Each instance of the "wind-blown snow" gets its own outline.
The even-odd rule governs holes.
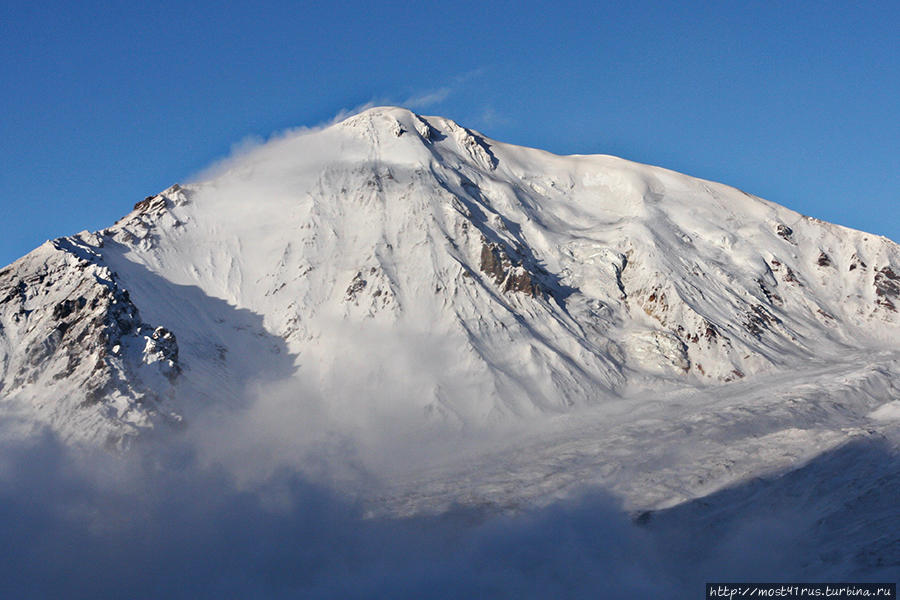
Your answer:
[[[458,503],[515,509],[549,504],[591,485],[607,489],[632,513],[669,510],[760,476],[775,478],[863,440],[896,440],[900,278],[900,248],[888,239],[815,220],[727,186],[608,156],[560,156],[497,142],[441,117],[422,117],[400,108],[375,108],[323,129],[291,133],[226,161],[203,181],[174,186],[137,204],[132,212],[108,229],[53,241],[0,272],[0,352],[4,409],[31,423],[46,424],[66,440],[108,441],[178,434],[196,440],[198,459],[230,468],[242,481],[264,479],[286,466],[363,496],[371,515],[436,513]],[[91,355],[90,370],[67,367],[79,347]],[[87,330],[77,341],[67,336],[73,323]]]

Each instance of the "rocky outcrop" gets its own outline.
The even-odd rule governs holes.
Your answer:
[[[346,289],[343,300],[348,309],[354,314],[360,314],[370,317],[383,313],[391,314],[398,308],[390,279],[380,266],[371,266],[356,273]]]
[[[180,372],[177,342],[173,332],[144,323],[128,292],[92,249],[90,236],[57,239],[47,243],[0,273],[0,362],[4,367],[0,379],[0,390],[7,401],[31,404],[51,422],[64,417],[72,409],[85,419],[104,423],[95,431],[116,444],[161,420],[170,421],[179,418],[164,407],[167,394]],[[44,403],[45,398],[55,398],[52,404]]]
[[[813,220],[728,187],[609,157],[558,156],[498,143],[440,117],[420,117],[400,109],[369,110],[325,131],[290,136],[268,151],[255,152],[209,182],[174,187],[139,201],[120,222],[97,235],[57,240],[0,273],[0,381],[3,399],[33,405],[46,423],[68,418],[106,420],[105,432],[151,427],[169,404],[240,399],[246,384],[269,373],[288,374],[297,365],[323,364],[322,386],[331,385],[331,366],[349,355],[336,341],[344,331],[370,327],[379,350],[359,360],[378,373],[395,367],[423,373],[415,396],[429,411],[476,420],[585,406],[644,382],[675,381],[708,385],[773,373],[854,348],[883,347],[896,339],[900,302],[900,249],[889,241]],[[440,360],[426,360],[406,332],[440,344]],[[125,288],[131,287],[145,315],[159,315],[148,325]],[[396,359],[409,346],[408,363]]]
[[[132,245],[144,250],[150,249],[158,244],[158,236],[157,227],[161,224],[165,227],[181,227],[181,223],[172,213],[172,209],[189,203],[189,195],[187,190],[178,184],[174,184],[161,193],[154,196],[149,196],[135,204],[132,211],[116,223],[115,227],[103,231],[103,235],[108,235],[117,242],[128,245]]]
[[[874,282],[877,304],[891,311],[897,311],[897,303],[900,298],[900,276],[890,266],[886,266],[877,271],[875,275]]]
[[[480,270],[490,276],[502,291],[523,293],[532,297],[542,296],[544,292],[533,273],[526,269],[520,259],[513,259],[501,244],[487,242],[485,239],[482,245],[480,260]]]
[[[784,224],[778,224],[776,227],[776,233],[786,241],[792,244],[796,244],[793,238],[793,229],[788,226]]]

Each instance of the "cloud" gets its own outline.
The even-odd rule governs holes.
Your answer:
[[[597,597],[597,589],[613,590],[606,597],[640,596],[661,584],[640,557],[647,556],[646,542],[602,495],[586,496],[568,505],[501,517],[482,510],[461,508],[439,516],[365,519],[358,505],[289,471],[276,474],[252,491],[238,489],[225,471],[200,468],[189,456],[170,451],[158,462],[146,456],[111,457],[94,453],[77,456],[47,436],[27,446],[3,449],[7,456],[15,456],[16,469],[0,483],[0,542],[8,550],[0,566],[0,589],[5,597],[43,597],[216,598],[326,598]],[[264,499],[275,493],[286,499],[275,508]]]
[[[451,87],[443,87],[436,90],[415,95],[410,96],[400,103],[401,106],[418,109],[425,108],[442,102],[448,98],[452,92]]]
[[[262,383],[247,392],[246,405],[232,411],[194,415],[184,433],[145,441],[118,455],[65,445],[49,433],[24,438],[0,423],[0,547],[7,549],[0,564],[0,597],[259,598],[694,598],[707,580],[802,580],[829,578],[833,567],[814,563],[824,534],[805,518],[800,500],[846,508],[852,518],[854,485],[841,485],[808,491],[809,476],[779,495],[756,486],[651,517],[646,525],[636,525],[614,497],[600,489],[585,489],[544,506],[524,504],[502,510],[487,502],[442,506],[446,498],[466,498],[465,481],[441,480],[445,496],[429,507],[434,513],[403,515],[378,503],[396,474],[439,456],[492,443],[486,433],[424,423],[421,418],[422,386],[411,363],[430,373],[453,362],[453,348],[437,345],[432,337],[401,329],[393,339],[374,327],[356,326],[335,332],[338,377],[327,377],[306,365],[290,380]],[[882,516],[872,508],[879,496],[865,491],[863,513],[880,529],[896,511],[890,473],[875,469],[870,479],[883,493]],[[823,473],[842,473],[887,464],[882,452],[838,455]],[[846,518],[851,527],[837,541],[858,537],[847,549],[848,556],[872,540],[868,533],[859,538],[857,521]],[[367,359],[374,348],[392,357],[391,365],[378,370]],[[317,383],[324,379],[337,383],[327,390]],[[789,505],[780,507],[771,499],[780,498]],[[303,364],[319,364],[311,354]],[[881,550],[876,559],[892,556]]]
[[[377,486],[351,494],[321,473],[337,473],[349,463],[360,464],[357,447],[324,434],[305,439],[328,421],[313,413],[307,426],[294,431],[295,440],[260,437],[254,442],[266,452],[305,447],[305,461],[318,464],[309,474],[301,466],[300,455],[273,462],[251,451],[253,433],[287,436],[310,405],[285,413],[282,399],[254,407],[249,427],[229,420],[199,424],[207,431],[142,443],[121,455],[64,445],[49,433],[29,438],[0,434],[0,546],[6,549],[0,568],[0,593],[3,597],[256,598],[640,598],[682,598],[696,596],[705,581],[729,579],[807,580],[847,576],[810,560],[822,535],[790,494],[788,509],[768,502],[756,483],[745,494],[759,510],[749,512],[731,491],[709,511],[700,503],[655,515],[647,525],[636,525],[614,497],[593,488],[544,506],[501,511],[489,505],[454,506],[434,514],[369,516],[368,503],[379,492]],[[217,434],[218,444],[235,449],[211,460],[207,448]],[[402,461],[419,447],[393,447],[395,460]],[[253,478],[235,468],[241,456],[249,469],[265,467]],[[832,501],[843,507],[842,497],[814,497],[814,502]],[[841,459],[868,463],[852,452]],[[878,453],[869,455],[873,464],[885,462]]]
[[[187,179],[187,183],[207,181],[220,175],[260,148],[272,143],[319,131],[376,106],[400,106],[415,110],[420,110],[441,104],[453,95],[458,93],[472,80],[482,76],[489,71],[487,67],[480,67],[452,77],[449,82],[443,85],[414,92],[404,97],[390,96],[374,96],[368,101],[338,110],[332,117],[315,125],[288,128],[264,136],[258,133],[251,134],[231,146],[229,154]],[[507,122],[489,108],[482,114],[482,121],[487,125],[503,124]]]
[[[333,125],[373,107],[388,104],[387,102],[379,102],[373,99],[350,108],[342,108],[330,119],[309,129],[313,130],[319,130]]]
[[[491,106],[486,106],[482,112],[479,118],[483,127],[496,127],[511,124],[511,119],[500,114]]]
[[[489,71],[487,67],[480,67],[452,77],[448,83],[442,86],[429,90],[416,93],[409,95],[406,99],[399,103],[400,106],[415,109],[420,109],[425,108],[442,103],[452,95],[459,92],[472,80],[482,76]]]

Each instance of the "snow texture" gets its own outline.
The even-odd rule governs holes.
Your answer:
[[[134,210],[110,228],[49,242],[0,272],[0,388],[4,411],[37,426],[48,425],[65,440],[125,444],[134,437],[175,428],[187,434],[209,414],[248,410],[275,384],[315,403],[327,430],[348,436],[362,448],[364,468],[381,475],[372,513],[417,514],[459,504],[515,507],[547,504],[590,484],[603,486],[633,511],[665,511],[762,476],[780,476],[861,439],[896,439],[900,322],[900,247],[885,238],[822,222],[730,187],[609,156],[562,156],[497,142],[444,118],[419,116],[400,108],[373,108],[327,128],[289,133],[221,164],[200,182],[176,185],[136,204]],[[398,461],[373,431],[383,425],[390,435],[423,443]],[[443,431],[432,452],[428,447],[424,432]],[[288,431],[302,416],[285,417]]]

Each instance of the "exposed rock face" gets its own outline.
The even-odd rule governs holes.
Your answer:
[[[776,233],[780,236],[786,241],[791,243],[795,243],[793,239],[793,229],[783,224],[778,224],[776,227]]]
[[[900,276],[890,267],[883,267],[875,273],[874,283],[878,304],[889,310],[896,311],[896,303],[900,295]]]
[[[352,301],[356,300],[357,295],[364,290],[367,284],[367,280],[363,278],[362,273],[358,272],[349,286],[348,286],[345,297],[346,301]]]
[[[142,355],[143,362],[147,364],[158,363],[161,371],[170,381],[174,381],[180,372],[180,366],[178,362],[178,348],[175,335],[164,327],[156,327],[147,339]],[[138,328],[138,333],[144,333],[147,328],[142,326]]]
[[[161,193],[154,196],[149,196],[134,205],[133,211],[120,220],[114,227],[103,231],[102,234],[110,234],[114,241],[148,250],[154,247],[159,243],[157,233],[160,226],[176,229],[183,225],[171,212],[171,208],[184,206],[189,203],[189,192],[178,184],[174,184]]]
[[[178,420],[165,406],[166,395],[179,374],[177,341],[171,332],[142,322],[137,308],[115,274],[105,267],[90,243],[100,243],[97,236],[83,236],[50,241],[34,252],[0,272],[0,323],[2,330],[0,391],[6,402],[23,403],[45,415],[51,425],[58,419],[72,418],[68,407],[80,407],[74,414],[98,426],[95,433],[110,442],[117,443],[160,420]]]
[[[490,276],[503,292],[518,292],[534,297],[544,294],[544,290],[536,280],[536,276],[525,267],[521,260],[513,260],[501,245],[494,243],[490,243],[485,240],[482,245],[480,260],[480,270]]]
[[[251,153],[209,182],[171,187],[134,205],[134,210],[109,229],[49,243],[0,273],[0,392],[10,405],[27,407],[51,425],[79,418],[104,435],[122,435],[155,425],[160,416],[197,399],[238,401],[254,378],[288,377],[304,365],[317,364],[316,381],[324,395],[340,396],[348,357],[361,352],[349,369],[370,370],[374,381],[392,369],[415,374],[414,410],[463,422],[558,411],[599,402],[639,384],[717,385],[818,360],[894,343],[900,323],[900,249],[888,240],[817,221],[726,186],[606,156],[559,156],[495,142],[444,118],[418,116],[399,108],[366,111],[328,129],[293,135]],[[377,340],[370,349],[359,340]]]

